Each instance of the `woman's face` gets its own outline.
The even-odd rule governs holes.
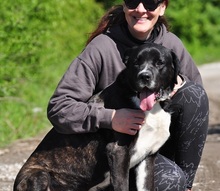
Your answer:
[[[163,16],[166,8],[166,5],[163,3],[159,4],[159,5],[154,11],[150,11],[146,10],[142,2],[140,2],[138,6],[134,9],[129,9],[124,3],[124,11],[126,20],[128,24],[128,28],[131,34],[136,38],[140,40],[144,40],[148,38],[156,23],[159,17],[159,16]]]

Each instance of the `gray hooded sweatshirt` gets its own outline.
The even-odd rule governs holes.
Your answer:
[[[112,114],[113,110],[104,108],[95,104],[87,104],[87,102],[91,96],[102,90],[114,81],[119,73],[125,68],[123,61],[124,54],[127,49],[150,41],[164,46],[174,51],[180,60],[180,72],[186,79],[197,83],[202,84],[201,76],[191,57],[178,37],[168,31],[164,25],[161,25],[155,29],[152,33],[153,38],[143,41],[138,40],[132,37],[125,25],[121,25],[110,28],[105,34],[101,34],[94,38],[85,48],[78,57],[75,58],[63,76],[49,102],[48,107],[48,118],[57,131],[64,134],[81,133],[94,132],[101,128],[105,128],[112,129],[111,124]]]

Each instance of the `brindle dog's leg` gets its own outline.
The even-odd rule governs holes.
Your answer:
[[[107,150],[109,151],[107,154],[109,166],[110,168],[110,181],[114,191],[128,191],[129,181],[129,153],[128,148],[123,147],[118,145],[114,143],[109,143],[108,146]]]
[[[27,177],[23,179],[20,183],[19,182],[16,187],[15,185],[13,191],[35,191],[39,190],[42,191],[46,191],[50,190],[49,188],[50,178],[48,173],[39,169],[38,171],[36,168],[35,173],[33,169],[33,171],[31,175],[29,176],[26,175]]]
[[[130,145],[134,138],[134,136],[132,136],[115,132],[114,131],[114,135],[115,141],[108,144],[106,150],[107,148],[107,156],[109,165],[110,173],[110,179],[111,187],[112,185],[114,191],[128,191],[129,189],[129,174],[130,160],[129,149]]]
[[[127,146],[124,146],[118,145],[118,143],[113,142],[108,144],[106,149],[107,151],[107,155],[110,172],[108,172],[104,181],[97,185],[96,185],[88,190],[91,191],[106,191],[110,189],[110,190],[119,191],[128,191],[129,189],[129,159],[130,161],[129,155],[129,151]]]
[[[132,136],[120,133],[114,132],[114,140],[106,145],[106,154],[108,159],[109,169],[110,171],[105,175],[106,179],[102,182],[100,184],[96,185],[88,190],[91,191],[106,191],[110,189],[112,191],[112,190],[117,191],[128,191],[129,189],[129,177],[130,157],[130,149],[130,145],[134,138],[134,136]]]
[[[88,190],[89,191],[108,191],[110,186],[110,172],[108,172],[105,174],[105,178],[104,181],[96,185]]]

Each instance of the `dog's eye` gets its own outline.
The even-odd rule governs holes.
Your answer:
[[[134,66],[138,66],[139,64],[138,60],[136,58],[133,63]]]
[[[164,63],[161,61],[157,61],[159,62],[156,62],[155,66],[156,64],[156,67],[161,68],[163,67]]]

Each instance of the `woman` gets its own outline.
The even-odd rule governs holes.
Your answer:
[[[123,109],[115,110],[98,107],[96,105],[88,106],[86,102],[90,97],[103,89],[115,80],[117,76],[125,67],[123,60],[125,50],[129,48],[149,42],[160,44],[174,51],[180,60],[181,68],[178,78],[178,83],[173,92],[171,108],[175,111],[172,116],[172,120],[170,130],[171,134],[170,138],[165,144],[158,155],[155,162],[155,182],[156,190],[166,191],[191,190],[196,171],[199,164],[206,137],[208,122],[208,100],[205,92],[202,87],[202,81],[198,70],[189,54],[178,37],[168,31],[164,14],[168,4],[168,0],[125,0],[123,5],[114,7],[103,16],[98,27],[91,35],[85,48],[79,56],[75,58],[64,75],[50,101],[48,107],[48,117],[54,127],[58,132],[68,134],[94,132],[101,128],[106,128],[126,134],[135,135],[140,128],[144,121],[144,114],[141,110]]]

